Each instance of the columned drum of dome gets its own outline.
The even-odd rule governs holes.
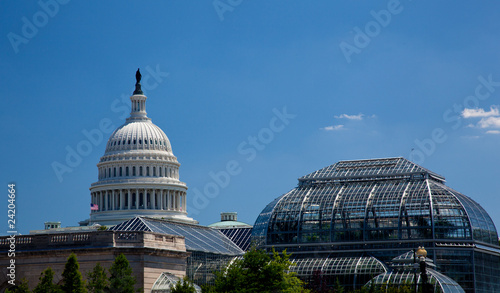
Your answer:
[[[146,98],[140,87],[140,74],[138,70],[136,88],[131,98],[131,112],[125,123],[116,129],[111,135],[107,143],[105,152],[97,165],[98,169],[98,181],[92,184],[90,188],[92,209],[90,216],[90,224],[98,223],[102,225],[114,225],[140,215],[174,220],[183,222],[196,223],[192,218],[187,217],[186,204],[187,185],[179,180],[179,163],[173,153],[169,139],[162,130],[147,117],[146,108]]]
[[[495,279],[500,273],[500,250],[497,231],[490,217],[478,203],[445,185],[445,178],[403,158],[385,158],[368,160],[342,161],[299,178],[298,186],[267,205],[256,220],[252,234],[252,241],[260,247],[268,249],[274,247],[279,250],[286,249],[300,259],[312,258],[358,256],[367,254],[385,262],[407,251],[419,246],[425,246],[438,271],[444,273],[458,282],[466,292],[500,292],[500,285]]]

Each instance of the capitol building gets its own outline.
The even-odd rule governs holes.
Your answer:
[[[139,215],[156,218],[174,220],[180,222],[196,224],[198,222],[187,216],[186,205],[186,195],[187,185],[179,180],[179,163],[173,153],[170,142],[166,134],[147,117],[146,108],[147,97],[142,92],[140,82],[140,74],[138,70],[136,88],[131,98],[131,114],[124,124],[117,128],[111,135],[107,143],[105,152],[97,165],[98,169],[98,181],[92,184],[90,189],[92,208],[89,224],[97,223],[101,225],[115,225]]]

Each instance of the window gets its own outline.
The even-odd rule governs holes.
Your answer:
[[[156,176],[156,169],[157,168],[153,167],[153,176]]]
[[[134,165],[132,168],[132,176],[136,176],[136,169]]]
[[[149,176],[149,167],[146,167],[146,176]]]
[[[119,175],[121,178],[122,174],[122,167],[120,167],[119,170]]]
[[[113,173],[113,177],[116,177],[116,167],[114,167]]]
[[[143,176],[143,169],[141,165],[139,168],[139,176]]]
[[[131,141],[129,138],[128,143],[130,146]]]
[[[111,177],[111,168],[108,168],[108,177]]]
[[[162,177],[162,169],[163,168],[159,167],[159,176]]]
[[[129,176],[129,167],[126,167],[125,171],[126,169],[126,176]]]

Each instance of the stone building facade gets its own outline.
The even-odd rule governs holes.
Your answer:
[[[0,292],[4,292],[6,288],[10,287],[7,267],[9,266],[11,259],[15,259],[15,283],[19,284],[23,277],[27,279],[31,290],[38,284],[40,275],[46,268],[50,267],[55,271],[54,282],[60,284],[62,280],[62,274],[67,259],[72,252],[76,254],[80,266],[80,270],[85,280],[87,275],[98,262],[106,269],[110,268],[116,256],[122,253],[126,256],[132,268],[133,274],[136,279],[136,288],[143,288],[145,292],[150,292],[153,286],[163,273],[169,273],[182,278],[186,271],[186,260],[190,253],[186,252],[185,241],[184,237],[164,234],[139,231],[135,232],[103,231],[92,231],[79,233],[57,233],[19,236],[15,236],[15,257],[8,257],[8,252],[10,245],[9,236],[0,236],[0,265],[2,272],[0,276]]]

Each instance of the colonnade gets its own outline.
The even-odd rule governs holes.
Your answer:
[[[186,203],[186,193],[187,192],[167,189],[127,188],[129,189],[116,189],[91,192],[91,197],[92,203],[98,205],[98,210],[93,210],[92,213],[105,211],[122,210],[134,210],[141,209],[175,211],[185,211]]]
[[[165,177],[177,179],[179,178],[178,168],[173,166],[167,166],[151,165],[147,164],[143,165],[129,165],[129,164],[125,166],[115,165],[100,167],[99,170],[98,180],[112,178],[145,176],[148,177]]]

